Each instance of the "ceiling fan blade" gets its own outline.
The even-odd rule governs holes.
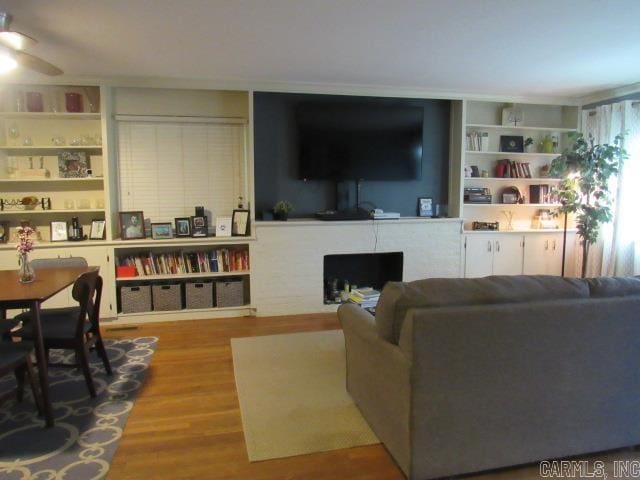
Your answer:
[[[19,32],[7,30],[0,30],[0,44],[15,50],[21,51],[32,47],[38,43],[37,40],[25,34]]]
[[[43,74],[53,76],[62,74],[64,72],[57,67],[35,56],[19,51],[15,51],[13,54],[15,59],[19,65]]]

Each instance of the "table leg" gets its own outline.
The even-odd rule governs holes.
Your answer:
[[[51,401],[49,395],[48,374],[47,361],[42,334],[40,315],[40,302],[34,301],[31,306],[31,312],[33,323],[33,330],[34,336],[36,357],[42,397],[44,409],[44,414],[47,427],[52,427],[54,423]]]

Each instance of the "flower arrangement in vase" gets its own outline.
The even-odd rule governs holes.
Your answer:
[[[35,231],[29,226],[22,226],[17,228],[18,238],[18,242],[16,246],[19,256],[19,283],[29,283],[35,280],[35,273],[28,260],[28,253],[33,250],[34,246],[31,236]]]

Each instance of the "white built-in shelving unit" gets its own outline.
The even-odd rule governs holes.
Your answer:
[[[579,126],[579,107],[570,105],[517,103],[516,107],[522,111],[521,125],[502,125],[502,109],[515,106],[510,103],[494,101],[464,100],[455,103],[453,111],[454,117],[460,127],[459,146],[453,142],[454,150],[459,152],[459,165],[452,160],[452,187],[450,194],[464,224],[464,248],[462,252],[465,275],[469,277],[497,274],[559,274],[561,270],[562,216],[556,217],[557,229],[538,229],[536,219],[542,209],[548,211],[553,215],[558,211],[559,203],[530,203],[530,186],[535,185],[557,186],[561,180],[545,176],[545,168],[569,145],[571,132],[575,132]],[[498,178],[496,168],[498,160],[508,160],[528,164],[532,177]],[[505,152],[500,149],[500,136],[520,136],[524,139],[531,137],[535,143],[529,150],[522,152]],[[464,187],[488,188],[492,196],[490,204],[464,202]],[[473,132],[487,135],[483,151],[468,149],[466,137]],[[516,187],[524,198],[524,203],[503,203],[501,194],[504,188]],[[565,265],[571,266],[575,237],[575,232],[570,221]],[[471,230],[473,222],[499,222],[500,229],[496,231]],[[558,144],[552,153],[543,151],[541,143],[546,135],[557,137]],[[486,172],[484,177],[465,177],[465,167],[477,167],[478,172]],[[511,229],[506,228],[511,217]]]

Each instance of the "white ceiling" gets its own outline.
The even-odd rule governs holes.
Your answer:
[[[39,38],[40,42],[31,52],[61,67],[69,77],[83,76],[105,78],[144,77],[251,83],[299,83],[388,86],[419,90],[483,94],[581,96],[596,91],[640,82],[640,0],[237,0],[0,0],[0,6],[14,15],[13,28]]]

